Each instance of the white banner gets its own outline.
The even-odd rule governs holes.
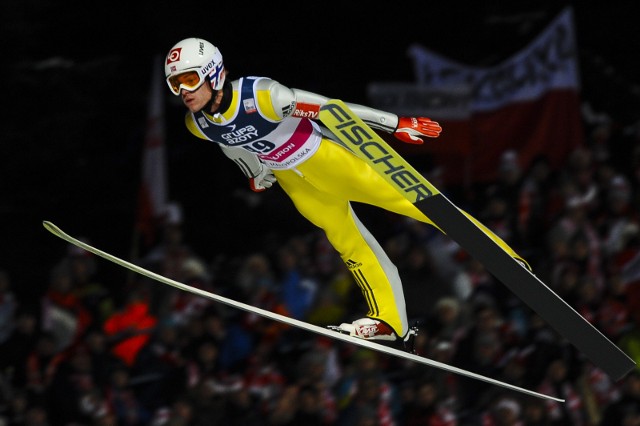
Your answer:
[[[575,34],[572,9],[568,7],[559,14],[538,37],[517,54],[495,66],[482,68],[465,65],[444,57],[418,45],[414,45],[409,48],[409,54],[414,61],[417,84],[429,87],[438,87],[456,85],[469,85],[472,89],[471,109],[475,111],[491,111],[510,103],[535,100],[552,89],[572,89],[579,90],[579,75]]]

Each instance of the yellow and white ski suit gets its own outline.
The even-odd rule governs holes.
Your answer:
[[[409,329],[401,280],[395,267],[376,240],[360,221],[352,209],[350,201],[370,204],[438,227],[382,178],[367,164],[334,139],[331,134],[316,121],[320,107],[329,99],[320,95],[287,87],[271,79],[262,77],[245,77],[231,82],[232,99],[229,108],[212,116],[203,112],[187,113],[186,124],[191,133],[200,138],[218,143],[228,157],[235,161],[247,177],[256,177],[266,166],[271,170],[300,213],[312,223],[324,230],[329,240],[353,275],[367,302],[369,309],[367,316],[387,323],[400,336],[404,336]],[[398,121],[397,115],[354,104],[347,104],[360,118],[373,128],[391,133],[395,131]],[[497,243],[517,259],[521,259],[505,242],[472,218]]]

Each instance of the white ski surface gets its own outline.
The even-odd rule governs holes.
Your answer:
[[[565,402],[562,399],[536,392],[452,366],[411,353],[347,335],[305,322],[256,307],[184,284],[153,272],[98,249],[67,234],[51,222],[43,220],[43,226],[54,235],[76,246],[132,271],[162,283],[242,310],[257,314],[266,318],[277,321],[327,337],[363,347],[393,356],[485,382],[521,393],[544,399],[560,402]]]

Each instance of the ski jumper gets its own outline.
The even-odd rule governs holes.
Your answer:
[[[186,126],[197,137],[218,143],[228,157],[235,161],[247,177],[255,177],[263,165],[269,167],[299,212],[313,224],[324,230],[329,241],[339,254],[360,288],[368,306],[367,316],[385,322],[400,336],[404,336],[409,329],[401,280],[396,267],[373,236],[360,221],[351,206],[352,201],[373,205],[437,227],[434,223],[398,192],[373,169],[337,141],[315,121],[320,107],[329,99],[309,92],[288,88],[273,80],[261,77],[246,77],[232,82],[232,101],[228,109],[212,115],[201,112],[186,114]],[[373,128],[393,133],[399,119],[393,114],[354,104],[348,104],[353,111]],[[466,214],[497,243],[516,259],[522,260],[507,244],[487,228]]]

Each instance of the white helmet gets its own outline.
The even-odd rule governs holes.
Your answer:
[[[222,55],[218,49],[210,43],[202,39],[196,38],[187,38],[174,45],[167,55],[165,63],[165,72],[166,80],[172,92],[176,95],[180,94],[181,89],[185,89],[191,91],[195,90],[201,86],[207,77],[211,85],[212,89],[216,91],[222,89],[225,79],[225,75]]]

